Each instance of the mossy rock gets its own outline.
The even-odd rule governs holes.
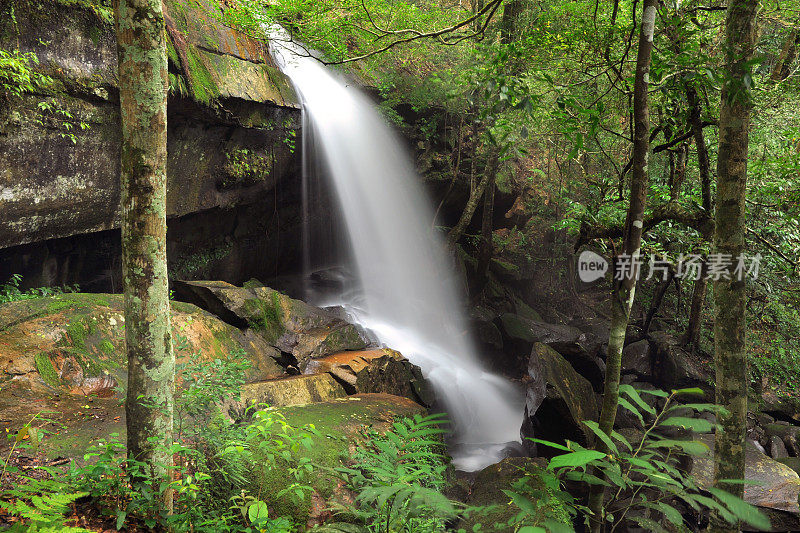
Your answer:
[[[179,298],[193,303],[215,314],[225,321],[240,328],[247,328],[263,337],[267,342],[281,351],[292,355],[302,370],[308,359],[348,350],[360,350],[369,346],[371,341],[360,327],[349,323],[332,313],[299,300],[294,299],[280,292],[256,283],[248,283],[246,287],[239,287],[222,281],[179,281],[174,284]]]
[[[74,397],[84,404],[90,399],[110,398],[117,402],[124,397],[124,389],[127,382],[123,299],[121,295],[69,293],[56,296],[0,304],[0,409],[3,413],[0,428],[12,431],[41,409],[52,409],[56,414],[64,410],[66,399]],[[191,304],[171,302],[172,331],[177,361],[248,359],[253,363],[247,379],[260,380],[282,374],[284,369],[275,362],[279,352],[260,338],[241,331]]]
[[[396,419],[425,413],[425,409],[411,400],[386,394],[359,394],[326,402],[277,408],[269,408],[283,415],[288,424],[294,428],[313,425],[318,433],[309,449],[303,451],[303,456],[311,460],[316,467],[307,483],[315,488],[316,498],[329,502],[341,497],[344,491],[341,480],[331,473],[331,469],[351,464],[351,457],[357,443],[363,441],[363,434],[368,427],[381,432],[387,430]],[[254,473],[257,493],[270,495],[270,516],[289,516],[301,523],[306,523],[312,512],[312,500],[308,496],[300,502],[287,497],[278,498],[277,494],[288,486],[291,481],[284,470],[258,466],[267,464],[267,460],[260,460],[256,457]]]
[[[519,508],[512,504],[509,497],[502,491],[513,490],[514,484],[527,476],[529,489],[537,491],[547,491],[540,477],[545,462],[542,458],[509,457],[496,464],[489,466],[477,474],[472,485],[472,490],[467,502],[471,506],[487,508],[482,512],[477,513],[462,521],[459,526],[470,532],[478,524],[482,525],[481,531],[513,531],[513,527],[508,525],[509,520],[520,512]],[[569,516],[561,503],[553,497],[542,509],[543,514],[568,524]]]

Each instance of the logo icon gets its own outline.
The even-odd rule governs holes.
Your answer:
[[[609,268],[609,264],[607,260],[593,251],[586,250],[579,255],[578,262],[578,273],[580,280],[586,283],[590,283],[604,277]]]

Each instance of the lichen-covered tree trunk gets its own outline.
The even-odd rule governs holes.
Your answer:
[[[121,162],[122,258],[126,344],[128,359],[128,386],[126,408],[128,456],[148,465],[143,477],[152,481],[156,491],[160,481],[171,470],[172,458],[169,449],[172,443],[174,376],[175,367],[170,325],[166,255],[166,232],[167,62],[164,19],[161,0],[119,0],[115,6],[118,47],[119,82],[122,133]],[[167,490],[163,495],[164,509],[171,510],[173,496]]]
[[[727,7],[725,38],[725,81],[722,92],[719,125],[719,145],[717,167],[717,194],[714,245],[716,254],[729,254],[734,259],[744,251],[745,235],[745,198],[751,102],[750,98],[749,65],[755,46],[757,0],[730,0]],[[727,411],[718,417],[720,428],[716,431],[715,444],[714,478],[716,486],[741,497],[743,493],[743,484],[722,482],[727,479],[744,479],[747,396],[746,325],[745,311],[746,297],[745,280],[731,274],[730,279],[714,280],[715,315],[714,332],[716,379],[716,403]],[[737,530],[716,524],[713,529],[717,531]]]
[[[633,167],[629,205],[624,230],[621,256],[633,263],[639,260],[644,213],[646,204],[649,178],[648,166],[650,146],[650,122],[648,100],[648,86],[658,0],[644,0],[641,27],[638,45],[633,101],[634,107]],[[603,399],[599,422],[600,429],[610,435],[616,417],[619,394],[622,352],[637,281],[637,272],[635,268],[625,269],[622,279],[615,281],[612,293],[612,316],[606,362],[606,370]],[[602,485],[594,485],[590,495],[589,506],[592,514],[592,531],[600,531],[604,523],[601,513],[604,493]],[[601,451],[608,451],[602,441],[598,439],[595,447]]]

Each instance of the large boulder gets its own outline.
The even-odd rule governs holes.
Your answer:
[[[14,432],[35,414],[44,410],[53,422],[71,425],[70,434],[87,442],[108,432],[118,432],[119,416],[114,420],[120,400],[124,398],[127,379],[123,307],[122,295],[70,293],[51,297],[23,300],[0,305],[0,431]],[[245,358],[252,363],[247,380],[259,381],[283,374],[283,368],[275,361],[281,354],[259,336],[243,332],[191,304],[171,301],[171,324],[177,363],[237,359]],[[54,434],[53,447],[68,455],[73,444]]]
[[[112,10],[100,3],[47,1],[35,2],[0,2],[0,49],[35,53],[39,60],[34,69],[53,78],[53,84],[0,105],[0,185],[3,207],[0,211],[0,248],[118,228],[120,189],[119,170],[120,128],[115,31]],[[164,2],[167,26],[171,97],[168,108],[167,216],[175,217],[211,209],[263,201],[266,194],[295,170],[293,153],[284,141],[287,134],[299,130],[299,104],[288,78],[278,70],[264,43],[226,26],[212,15],[217,7],[169,0]]]
[[[257,382],[244,384],[238,401],[229,407],[229,411],[235,418],[242,415],[245,409],[253,405],[265,404],[275,407],[280,407],[294,405],[302,405],[315,402],[328,401],[346,396],[347,392],[330,374],[316,374],[312,375],[305,375],[283,376]]]
[[[800,477],[790,467],[768,457],[756,448],[749,440],[746,445],[745,460],[745,477],[748,482],[753,482],[745,485],[745,501],[762,508],[796,514],[800,513],[800,507],[797,500],[800,495]],[[710,486],[713,482],[713,462],[714,448],[713,435],[702,435],[697,438],[711,448],[709,454],[694,458],[691,471],[701,486]]]
[[[644,340],[636,341],[624,347],[622,354],[622,372],[626,374],[632,374],[641,379],[648,379],[652,377],[652,363],[650,344],[645,338]]]
[[[259,333],[274,346],[293,357],[300,368],[304,368],[310,358],[327,355],[347,350],[361,350],[373,343],[363,329],[346,321],[333,313],[287,296],[268,287],[258,286],[238,287],[222,281],[178,281],[174,283],[177,296],[210,311],[229,323],[240,328],[248,328]]]
[[[504,313],[499,318],[502,329],[511,340],[528,346],[533,343],[541,343],[551,347],[566,358],[575,368],[579,372],[592,383],[596,390],[601,390],[605,368],[603,361],[597,355],[601,345],[593,334],[584,332],[572,326],[560,324],[552,324],[523,317],[513,313]]]
[[[591,432],[582,422],[586,420],[597,420],[599,412],[595,394],[591,384],[573,368],[567,360],[550,347],[541,343],[534,343],[529,362],[529,383],[527,389],[525,415],[521,432],[524,446],[529,453],[550,454],[553,450],[542,446],[536,447],[525,438],[532,437],[557,442],[562,442],[567,439],[587,445],[594,439]]]
[[[271,409],[283,417],[290,426],[297,428],[312,424],[317,432],[310,447],[302,452],[316,467],[308,484],[314,487],[314,495],[299,502],[289,496],[277,497],[278,493],[294,481],[285,471],[267,466],[266,460],[261,468],[256,456],[257,469],[253,472],[256,486],[252,493],[271,494],[274,507],[270,509],[270,516],[290,516],[304,524],[323,508],[343,497],[342,481],[331,475],[331,470],[342,465],[352,465],[352,452],[356,444],[363,441],[365,428],[371,428],[380,432],[390,429],[393,421],[401,417],[412,417],[426,412],[423,407],[409,399],[385,394],[360,394],[330,401]]]
[[[787,396],[779,395],[771,391],[766,391],[761,395],[762,404],[761,409],[763,412],[771,414],[781,419],[792,420],[800,423],[800,398],[798,395],[792,396]]]
[[[651,352],[654,363],[654,377],[657,385],[666,390],[690,387],[699,387],[706,391],[708,397],[713,397],[713,379],[713,367],[710,361],[704,358],[702,354],[694,354],[684,349],[678,337],[666,332],[654,332],[649,335],[651,343]]]
[[[325,372],[335,378],[350,394],[359,393],[373,393],[380,392],[408,398],[430,408],[435,400],[433,390],[423,376],[420,368],[410,362],[398,352],[390,349],[383,349],[343,352],[321,358],[311,359],[306,366],[305,373],[310,374]]]

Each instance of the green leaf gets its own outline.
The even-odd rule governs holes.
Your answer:
[[[729,510],[739,519],[756,528],[763,530],[771,530],[771,524],[769,520],[765,515],[750,504],[739,498],[723,490],[712,487],[707,490],[719,500],[726,505]]]
[[[649,413],[653,415],[655,414],[655,410],[643,400],[639,394],[636,389],[629,385],[620,385],[619,389],[620,393],[624,393],[628,395],[632,400],[644,410]]]
[[[550,447],[564,451],[568,452],[572,452],[573,450],[565,446],[558,443],[553,442],[534,438],[527,438],[527,440]]]
[[[682,449],[686,453],[690,455],[699,456],[704,455],[709,452],[709,448],[705,443],[698,441],[688,441],[669,439],[661,439],[663,440],[652,441],[645,444],[649,448],[670,448],[677,447]]]
[[[579,467],[584,466],[591,462],[605,457],[605,454],[601,452],[593,450],[583,450],[557,456],[551,459],[548,465],[548,469],[555,469],[563,467]]]
[[[701,433],[707,433],[712,430],[713,426],[708,420],[696,418],[682,417],[671,417],[659,423],[660,425],[681,427]]]
[[[644,420],[641,414],[638,409],[637,409],[624,398],[620,397],[618,400],[618,405],[628,410],[636,416],[642,424],[644,424]]]
[[[266,503],[259,500],[255,500],[248,508],[248,518],[251,523],[257,524],[264,521],[268,518],[268,509]]]
[[[695,395],[702,396],[706,393],[702,389],[695,387],[691,388],[686,388],[674,390],[672,394],[679,395]]]
[[[607,434],[600,429],[598,423],[594,421],[589,420],[583,422],[587,427],[599,437],[608,448],[609,450],[614,452],[614,454],[619,454],[618,448]]]

